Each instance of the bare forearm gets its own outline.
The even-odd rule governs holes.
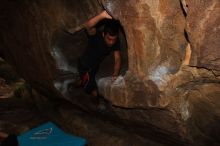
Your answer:
[[[86,28],[90,29],[90,28],[94,27],[97,23],[103,19],[104,19],[104,16],[101,14],[104,12],[101,13],[98,15],[90,19],[86,22]]]
[[[121,65],[121,60],[120,59],[116,61],[114,67],[113,77],[114,76],[118,76],[120,71]]]
[[[94,30],[91,29],[94,29],[95,25],[100,21],[103,19],[107,18],[108,19],[112,19],[112,18],[105,10],[103,11],[96,16],[88,20],[85,25],[87,30],[88,30],[89,34],[91,32],[92,34]]]
[[[115,60],[114,69],[113,76],[115,76],[115,77],[119,75],[120,70],[121,66],[121,55],[120,51],[114,51],[114,56]]]

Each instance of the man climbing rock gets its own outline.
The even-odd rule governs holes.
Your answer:
[[[100,64],[106,56],[110,54],[112,52],[114,52],[114,61],[115,61],[113,74],[112,75],[112,80],[115,80],[119,74],[120,69],[121,65],[120,44],[118,34],[119,36],[119,26],[120,26],[118,21],[113,19],[112,18],[106,11],[102,11],[101,13],[94,17],[89,20],[88,21],[85,25],[88,35],[89,38],[88,45],[87,49],[79,59],[78,64],[78,71],[80,75],[81,81],[81,85],[84,89],[85,92],[100,100],[101,96],[99,95],[97,86],[95,78]],[[106,19],[106,21],[104,25],[104,29],[102,31],[98,30],[95,26],[99,22],[104,19]]]

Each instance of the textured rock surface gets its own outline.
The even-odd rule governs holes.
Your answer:
[[[191,60],[190,65],[199,67],[203,67],[212,70],[218,75],[220,75],[220,47],[219,49],[220,43],[220,19],[219,15],[220,11],[220,1],[218,0],[211,0],[195,1],[197,0],[192,1],[188,0],[190,1],[187,1],[188,6],[187,21],[187,30],[192,49],[192,56]]]
[[[145,121],[150,121],[162,129],[168,129],[173,132],[175,131],[181,135],[190,135],[194,141],[197,141],[197,145],[205,145],[209,143],[218,141],[216,137],[212,137],[210,132],[211,127],[207,128],[209,124],[219,122],[218,105],[220,94],[218,90],[219,82],[218,74],[219,54],[219,27],[219,1],[152,1],[148,0],[126,1],[102,0],[103,4],[114,17],[120,19],[125,29],[128,42],[129,70],[124,78],[125,84],[121,85],[120,88],[110,85],[105,86],[109,94],[107,97],[114,105],[129,108],[137,109],[150,108],[154,109],[153,116],[149,119],[145,119]],[[192,51],[191,65],[197,67],[180,67],[182,63],[185,64],[184,58],[186,45],[189,40]],[[130,121],[130,118],[137,114],[134,113],[130,114],[127,110],[122,113],[117,111],[117,113],[121,113],[120,117],[127,117]],[[146,111],[138,113],[137,122],[140,117],[152,115]],[[209,116],[210,121],[201,117],[201,113],[210,114],[214,116]],[[162,123],[155,122],[161,120],[157,117],[164,117],[166,120]],[[215,134],[220,131],[219,127],[215,125]],[[156,112],[156,109],[162,109],[167,112]],[[197,89],[201,88],[196,95],[194,89],[199,90]],[[173,123],[168,121],[176,121],[177,125]],[[201,66],[208,69],[199,69]],[[213,72],[208,70],[213,68]],[[190,57],[186,55],[185,59]],[[211,83],[215,84],[215,88]],[[212,102],[212,106],[208,105]],[[201,96],[204,98],[199,98]]]
[[[31,129],[49,121],[53,122],[65,131],[71,134],[84,137],[87,141],[89,146],[110,146],[114,145],[121,146],[133,145],[138,146],[164,146],[163,144],[159,143],[153,141],[139,136],[134,133],[128,131],[122,127],[119,126],[108,121],[103,120],[102,115],[95,118],[91,115],[86,114],[83,112],[75,109],[73,105],[67,103],[60,106],[56,105],[56,108],[52,110],[48,108],[50,104],[43,108],[41,110],[37,109],[34,103],[30,103],[23,99],[0,99],[0,106],[1,104],[0,113],[1,111],[0,120],[0,128],[1,132],[3,131],[7,133],[13,133],[19,135]]]
[[[115,1],[107,0],[102,3],[112,15],[121,20],[121,22],[125,30],[126,35],[128,43],[129,72],[126,76],[125,80],[127,80],[126,89],[125,94],[129,96],[126,98],[142,97],[141,103],[147,102],[152,104],[150,105],[156,105],[160,100],[160,95],[159,90],[163,90],[163,87],[166,86],[170,75],[174,74],[178,71],[184,57],[184,50],[187,44],[186,40],[184,36],[185,19],[179,1],[138,1],[140,0],[132,1]],[[136,89],[141,91],[135,91]],[[138,83],[138,86],[135,84]]]
[[[39,90],[45,93],[53,94],[55,96],[60,95],[53,86],[53,81],[56,70],[55,62],[51,55],[52,47],[52,39],[55,32],[59,29],[64,29],[68,30],[77,26],[83,23],[89,18],[93,16],[100,11],[99,6],[96,1],[66,1],[68,0],[62,1],[58,0],[54,1],[44,1],[38,0],[33,2],[27,1],[18,2],[16,1],[9,1],[5,0],[1,2],[0,10],[1,14],[0,22],[4,22],[0,24],[1,28],[0,29],[1,34],[0,39],[1,43],[0,47],[4,52],[5,57],[10,63],[14,65],[21,75],[27,80],[32,83],[33,86]]]
[[[182,11],[181,6],[179,1],[143,1],[139,0],[133,1],[122,1],[107,0],[102,2],[105,7],[112,15],[120,20],[125,30],[128,43],[129,70],[124,78],[125,82],[121,89],[108,87],[110,92],[108,98],[114,105],[127,108],[142,109],[146,109],[151,108],[155,109],[155,113],[147,121],[151,118],[151,122],[163,129],[168,126],[170,131],[180,133],[181,128],[181,124],[173,124],[178,122],[178,116],[170,109],[165,112],[157,112],[160,108],[167,109],[168,104],[170,104],[170,100],[163,92],[166,86],[168,86],[173,74],[175,74],[179,69],[185,54],[185,47],[188,45],[184,35],[185,22],[185,18]],[[136,114],[124,111],[121,116],[129,119]],[[163,116],[161,115],[166,115],[166,121],[162,124],[155,121],[162,121],[158,118]],[[145,111],[139,113],[140,117],[152,115]]]
[[[10,86],[8,86],[4,79],[0,78],[0,98],[8,98],[12,96],[13,95],[12,88],[11,90]]]
[[[119,19],[124,28],[128,45],[128,56],[129,68],[122,80],[122,84],[118,86],[107,84],[101,86],[101,90],[108,101],[112,104],[110,112],[105,115],[114,115],[114,120],[123,121],[120,124],[131,127],[131,131],[143,136],[150,131],[157,131],[155,135],[159,136],[165,141],[162,137],[166,137],[168,141],[173,141],[177,145],[190,145],[183,143],[189,141],[197,145],[206,145],[212,143],[218,146],[220,129],[218,125],[220,118],[219,110],[220,84],[219,70],[220,66],[219,53],[219,46],[220,0],[104,0],[99,1],[103,6],[114,18]],[[89,18],[100,12],[101,7],[97,1],[62,1],[44,2],[39,0],[34,2],[24,1],[20,3],[13,1],[3,1],[0,7],[1,12],[0,37],[0,47],[5,53],[5,57],[10,63],[14,65],[18,72],[36,88],[50,95],[62,95],[53,87],[53,81],[57,68],[55,58],[52,57],[54,47],[65,48],[67,41],[57,37],[57,33],[64,31],[75,32]],[[79,91],[74,90],[70,97],[72,102],[87,112],[95,108],[88,105],[91,101],[86,99],[85,95]],[[67,57],[70,62],[75,61],[77,56],[76,50],[71,51],[71,47],[64,51]],[[69,44],[75,47],[84,47],[79,41],[84,35],[72,39],[76,43]],[[191,59],[188,67],[188,61],[183,59],[190,59],[190,54],[186,54],[186,48],[191,48],[192,54]],[[121,145],[126,145],[126,140],[123,141]],[[63,116],[69,113],[62,111]],[[60,43],[56,41],[61,39]],[[72,56],[68,54],[75,54]]]
[[[17,80],[11,80],[12,78],[11,74],[15,75],[15,73],[8,64],[7,64],[1,60],[0,65],[0,127],[0,131],[3,132],[19,135],[31,129],[49,121],[53,122],[58,125],[62,129],[70,134],[81,136],[85,138],[90,146],[110,146],[114,145],[121,146],[133,145],[138,146],[161,146],[166,145],[160,142],[153,142],[156,141],[146,137],[142,137],[133,132],[130,131],[130,129],[125,129],[123,124],[119,124],[117,119],[112,119],[112,121],[106,120],[104,114],[87,108],[83,110],[67,101],[61,98],[59,101],[48,100],[48,98],[38,94],[35,90],[31,90],[30,86],[25,86],[25,82],[17,76]],[[7,76],[3,76],[5,72],[8,72]],[[7,65],[7,69],[5,66]]]
[[[210,133],[210,128],[213,128],[211,123],[219,122],[219,113],[218,115],[219,107],[219,102],[218,98],[220,95],[219,89],[220,85],[220,80],[216,78],[216,76],[211,72],[205,69],[200,69],[186,66],[181,68],[181,69],[173,78],[170,82],[168,87],[166,89],[165,94],[170,97],[170,107],[174,108],[177,112],[181,118],[184,125],[183,133],[190,135],[192,140],[198,145],[207,145],[210,143],[218,143],[218,136],[213,137],[211,131]],[[220,132],[219,127],[215,125],[215,134]]]

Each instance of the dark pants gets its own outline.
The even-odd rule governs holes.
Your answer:
[[[81,81],[81,85],[84,89],[85,92],[89,94],[93,91],[96,90],[97,90],[97,84],[95,78],[96,78],[96,74],[98,70],[98,67],[89,68],[82,64],[82,63],[79,59],[78,64],[77,66]]]

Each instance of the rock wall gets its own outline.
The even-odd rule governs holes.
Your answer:
[[[159,98],[159,89],[163,90],[164,86],[166,86],[170,78],[169,76],[176,73],[179,69],[185,54],[185,49],[187,45],[187,42],[184,36],[185,18],[182,11],[181,6],[179,1],[143,1],[139,0],[133,1],[103,1],[103,4],[110,13],[116,18],[120,20],[125,30],[128,43],[129,72],[126,77],[132,85],[131,80],[135,82],[140,82],[140,86],[144,88],[149,86],[151,89],[143,91],[140,87],[137,87],[140,92],[135,92],[138,93],[142,92],[143,102],[147,99],[152,100]],[[132,90],[136,87],[127,87],[128,96],[132,95]],[[153,99],[146,96],[153,93]],[[134,98],[140,95],[135,95],[134,90],[133,92]]]
[[[1,10],[0,18],[1,22],[0,26],[0,47],[4,52],[6,60],[13,64],[17,71],[37,89],[49,95],[58,96],[62,96],[54,87],[53,83],[57,68],[56,63],[51,53],[53,45],[53,37],[60,30],[68,31],[73,33],[80,29],[85,21],[100,12],[103,6],[114,18],[119,19],[124,29],[128,45],[128,57],[129,67],[127,73],[122,78],[120,86],[108,84],[100,87],[100,89],[110,103],[111,101],[114,114],[121,119],[125,120],[127,125],[130,123],[140,127],[141,134],[149,130],[144,128],[148,124],[150,124],[161,132],[175,139],[180,139],[183,141],[189,141],[198,145],[219,144],[219,138],[220,128],[217,123],[220,121],[219,108],[220,86],[219,67],[220,63],[219,58],[219,45],[220,40],[219,31],[219,21],[220,0],[109,0],[91,1],[87,0],[79,1],[42,1],[40,0],[32,2],[25,0],[21,2],[11,1],[1,1],[0,12]]]
[[[219,76],[220,63],[219,60],[220,56],[219,52],[220,50],[219,46],[220,44],[219,40],[220,36],[220,27],[219,29],[220,22],[220,18],[218,14],[220,13],[220,3],[218,0],[214,0],[208,1],[204,0],[202,1],[187,1],[189,8],[188,8],[186,29],[188,34],[192,50],[192,57],[190,63],[191,66],[206,68],[213,71],[215,74]]]
[[[219,100],[216,98],[220,97],[218,69],[219,59],[219,22],[219,6],[220,2],[216,0],[210,1],[200,0],[187,1],[183,0],[179,1],[159,0],[132,0],[128,1],[118,0],[102,0],[104,6],[112,16],[120,20],[125,30],[128,43],[128,47],[129,69],[119,87],[112,85],[107,85],[101,90],[112,103],[117,106],[132,109],[138,113],[130,113],[129,111],[119,112],[121,117],[126,117],[130,120],[134,115],[138,115],[135,121],[150,121],[162,129],[166,129],[171,132],[178,133],[180,136],[187,137],[199,145],[205,145],[209,143],[214,143],[218,141],[218,134],[220,130],[216,124],[219,120],[219,115],[217,111],[219,110]],[[137,112],[137,109],[146,109],[146,112]],[[149,108],[154,110],[149,113]],[[189,55],[192,50],[192,56]],[[204,118],[206,114],[208,119]],[[163,122],[157,122],[163,120]]]
[[[69,0],[62,1],[58,0],[52,1],[43,1],[39,0],[33,1],[28,1],[26,0],[21,2],[15,1],[9,1],[5,0],[1,1],[0,12],[1,10],[0,18],[1,24],[0,33],[1,31],[0,40],[0,48],[4,53],[6,60],[10,62],[23,77],[27,80],[32,83],[33,86],[45,94],[50,95],[57,96],[61,96],[56,90],[53,85],[54,77],[56,73],[56,63],[53,58],[51,54],[52,48],[52,40],[55,33],[59,30],[65,29],[67,31],[74,31],[89,18],[97,14],[101,9],[99,4],[95,0],[93,1],[84,0],[79,2],[77,1],[67,1]]]

